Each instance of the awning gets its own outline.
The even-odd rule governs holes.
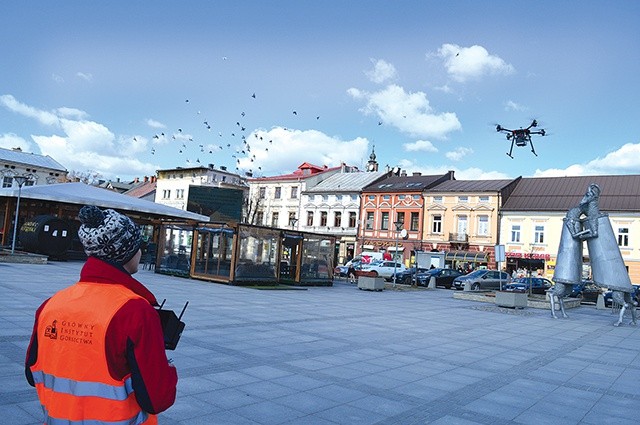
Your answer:
[[[446,261],[458,261],[475,262],[484,263],[488,262],[489,252],[471,251],[450,251],[446,253],[445,258]]]

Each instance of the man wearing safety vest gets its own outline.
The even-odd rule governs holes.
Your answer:
[[[25,372],[28,382],[35,387],[44,412],[44,424],[157,424],[156,414],[169,408],[175,402],[177,373],[166,357],[163,333],[154,295],[131,275],[137,272],[141,254],[140,248],[141,236],[140,230],[128,217],[110,209],[102,210],[94,206],[84,206],[77,215],[81,223],[78,234],[89,258],[82,269],[79,282],[58,292],[42,304],[37,311],[31,341],[27,351]]]

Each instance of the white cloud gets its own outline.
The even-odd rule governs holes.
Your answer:
[[[56,115],[61,117],[80,120],[88,118],[90,116],[86,112],[74,108],[63,107],[56,109]]]
[[[86,119],[87,114],[82,111],[71,108],[58,108],[52,112],[44,111],[18,102],[13,96],[3,94],[0,98],[0,104],[14,112],[37,121],[62,132],[62,135],[31,135],[32,140],[38,145],[41,154],[50,156],[70,170],[80,171],[97,170],[106,177],[145,175],[154,174],[159,167],[153,164],[145,163],[135,158],[140,153],[147,149],[148,140],[141,136],[115,136],[107,127],[102,124]]]
[[[604,157],[595,159],[583,164],[574,164],[562,169],[555,168],[543,170],[537,169],[533,177],[553,177],[570,176],[593,175],[630,174],[636,174],[640,172],[640,143],[627,143],[616,150],[608,153]]]
[[[455,113],[448,112],[437,114],[430,105],[425,93],[421,92],[407,93],[402,87],[395,85],[389,85],[385,89],[371,93],[354,88],[349,89],[347,93],[357,100],[364,100],[368,103],[360,110],[364,113],[376,115],[385,125],[391,125],[412,136],[445,138],[447,133],[460,129],[461,125]]]
[[[93,77],[91,73],[76,72],[76,76],[86,81],[91,82],[93,79]]]
[[[481,180],[504,179],[509,179],[513,177],[497,171],[488,171],[477,168],[460,169],[452,165],[430,166],[419,164],[412,160],[401,160],[399,166],[410,175],[414,172],[420,172],[424,175],[439,175],[444,174],[451,170],[454,171],[454,175],[457,180]]]
[[[393,64],[387,62],[381,59],[376,60],[371,58],[372,63],[374,64],[374,68],[370,71],[366,71],[365,74],[372,82],[379,84],[383,83],[387,81],[395,79],[397,76],[397,72]]]
[[[423,140],[419,140],[412,143],[407,143],[403,145],[405,150],[410,152],[415,151],[434,152],[438,152],[438,149],[429,141]]]
[[[57,74],[52,74],[51,77],[53,81],[59,84],[65,83],[63,77]]]
[[[7,149],[20,148],[24,152],[31,152],[33,148],[31,143],[13,133],[9,133],[5,134],[0,134],[0,147]]]
[[[0,98],[0,104],[4,105],[8,109],[13,112],[17,113],[26,117],[33,118],[42,124],[50,126],[58,125],[60,120],[58,116],[54,113],[39,110],[35,108],[19,102],[11,95],[2,95]]]
[[[166,125],[160,122],[153,119],[148,119],[147,118],[146,123],[149,127],[158,129],[162,129],[166,128]]]
[[[526,111],[528,108],[515,102],[511,100],[508,100],[505,104],[505,111]]]
[[[255,176],[264,175],[268,173],[289,173],[296,169],[302,162],[308,162],[317,165],[337,166],[344,162],[349,165],[362,166],[368,154],[369,142],[364,137],[346,141],[334,136],[330,136],[316,130],[297,130],[275,127],[269,130],[258,130],[254,132],[258,137],[250,137],[251,152],[239,159],[238,168],[245,170],[252,170]]]
[[[459,147],[455,149],[455,150],[447,152],[445,155],[447,158],[453,161],[459,161],[464,157],[468,155],[473,153],[473,149],[464,147]]]
[[[438,50],[437,55],[443,59],[446,70],[450,77],[455,81],[463,83],[472,80],[476,80],[481,78],[486,75],[508,75],[515,72],[515,68],[496,55],[491,55],[483,46],[475,45],[468,47],[462,47],[455,44],[443,44],[441,48]]]

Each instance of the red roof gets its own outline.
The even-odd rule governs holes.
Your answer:
[[[294,180],[303,179],[329,171],[339,170],[342,167],[340,166],[330,168],[326,165],[322,166],[318,166],[307,162],[303,162],[293,173],[275,176],[264,177],[249,179],[250,182],[268,181],[287,180]]]

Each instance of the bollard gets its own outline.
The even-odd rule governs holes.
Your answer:
[[[435,276],[431,276],[430,280],[429,281],[428,288],[432,289],[436,289],[436,280]]]

